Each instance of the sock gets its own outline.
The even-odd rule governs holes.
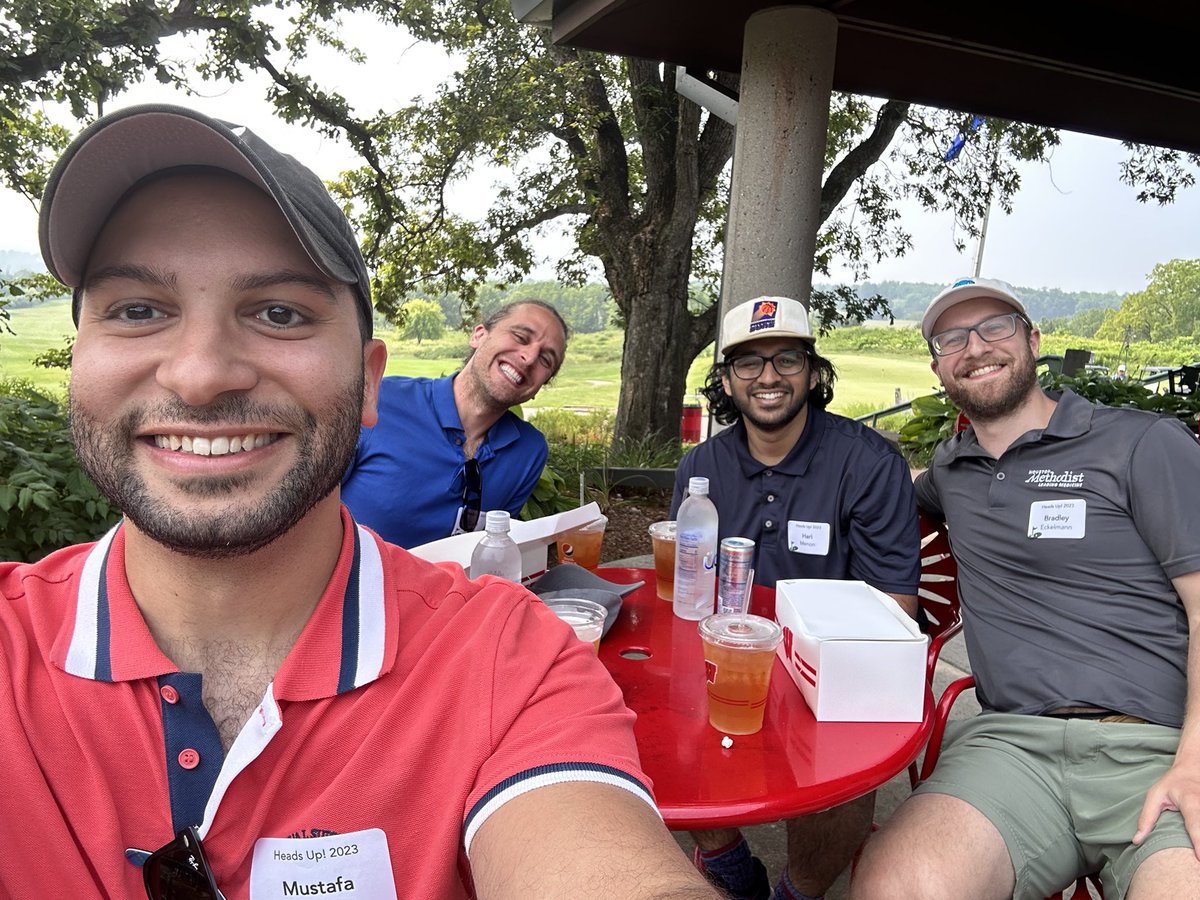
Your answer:
[[[754,858],[750,853],[750,846],[740,833],[737,840],[723,847],[700,852],[700,860],[708,874],[720,879],[730,893],[749,895],[755,881],[755,871]]]
[[[790,880],[786,867],[785,867],[777,884],[774,892],[772,896],[772,900],[822,900],[822,897],[812,897],[801,892]]]

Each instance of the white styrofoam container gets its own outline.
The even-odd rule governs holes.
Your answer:
[[[599,518],[601,514],[597,503],[593,502],[576,509],[528,521],[511,520],[510,533],[522,553],[522,583],[527,584],[546,572],[548,563],[548,547],[560,534]],[[448,561],[457,563],[469,572],[471,554],[485,533],[481,530],[452,536],[411,548],[409,552],[427,561],[436,562]]]
[[[891,597],[858,580],[790,579],[776,582],[776,618],[785,633],[777,653],[818,721],[916,722],[922,719],[926,691],[925,678],[928,637],[920,632],[915,621]]]

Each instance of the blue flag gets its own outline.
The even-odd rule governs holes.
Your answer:
[[[978,130],[985,120],[979,116],[974,116],[971,124],[966,133],[959,131],[948,149],[944,155],[944,161],[949,162],[954,160],[959,154],[965,145],[968,136]]]

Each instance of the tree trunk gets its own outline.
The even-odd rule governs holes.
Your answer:
[[[694,354],[688,354],[690,324],[685,304],[676,294],[663,291],[638,297],[630,305],[630,314],[626,326],[621,368],[621,385],[613,446],[657,437],[656,444],[679,440],[683,398],[687,372]]]
[[[613,446],[650,440],[662,443],[680,440],[682,408],[688,370],[693,360],[714,339],[717,305],[696,316],[688,311],[690,245],[680,247],[669,231],[657,241],[633,242],[637,249],[630,248],[616,265],[610,260],[607,271],[614,298],[626,317],[621,370],[621,385]],[[645,286],[636,291],[624,290],[632,283]]]

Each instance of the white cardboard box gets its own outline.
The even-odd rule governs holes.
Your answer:
[[[549,544],[555,541],[560,534],[599,518],[601,514],[595,502],[576,509],[528,521],[511,520],[510,533],[522,552],[522,583],[527,584],[547,571]],[[410,552],[423,559],[433,562],[451,561],[457,563],[469,572],[472,551],[485,534],[483,530],[452,536],[411,548]]]
[[[793,579],[776,582],[776,617],[785,634],[777,653],[818,721],[916,722],[922,719],[925,695],[925,674],[928,637],[920,632],[915,621],[904,612],[893,598],[860,581]]]

